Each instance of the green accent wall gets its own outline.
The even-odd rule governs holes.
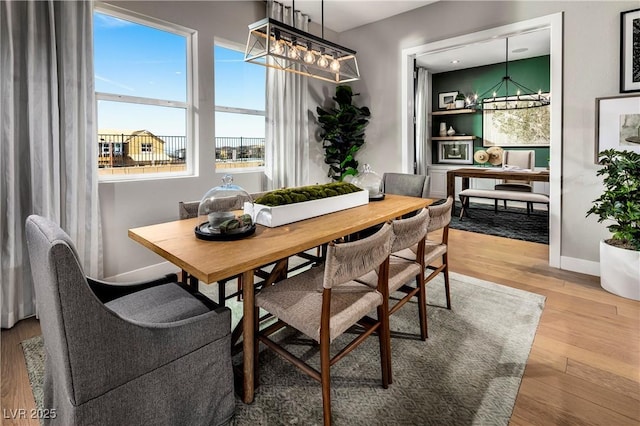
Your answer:
[[[434,74],[432,78],[432,111],[438,111],[438,93],[458,91],[470,97],[476,94],[480,95],[502,80],[505,75],[505,63],[501,63],[449,72]],[[518,83],[531,89],[535,94],[539,90],[546,92],[550,92],[550,55],[508,62],[508,75]],[[432,116],[432,136],[438,136],[440,123],[445,122],[448,129],[451,125],[457,132],[477,136],[474,142],[474,152],[482,147],[482,113]],[[549,148],[523,147],[511,147],[507,149],[531,149],[535,150],[536,167],[544,167],[548,166]],[[436,141],[433,148],[434,157],[432,161],[436,163],[437,156]],[[498,97],[505,96],[504,87],[497,93]],[[515,95],[515,89],[510,85],[510,95]],[[486,97],[491,97],[493,93],[489,93]]]

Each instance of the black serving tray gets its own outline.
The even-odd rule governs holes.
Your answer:
[[[209,222],[204,222],[195,227],[195,234],[197,238],[210,241],[220,241],[237,240],[251,235],[255,233],[256,228],[256,224],[226,233],[221,233],[217,230],[212,230],[210,227]]]

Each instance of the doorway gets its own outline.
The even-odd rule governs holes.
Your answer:
[[[402,140],[403,148],[402,155],[404,172],[413,171],[415,151],[413,143],[414,137],[413,109],[414,89],[414,62],[417,55],[432,54],[449,51],[464,46],[483,44],[498,38],[504,38],[523,33],[545,29],[550,31],[549,47],[550,63],[551,113],[551,125],[549,150],[550,154],[549,165],[550,169],[549,184],[550,203],[549,208],[549,265],[560,268],[561,228],[561,201],[562,149],[562,81],[563,13],[554,14],[444,40],[404,49],[401,56],[402,80]]]

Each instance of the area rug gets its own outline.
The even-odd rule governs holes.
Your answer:
[[[442,279],[438,278],[428,285],[428,304],[429,338],[426,342],[419,340],[418,312],[416,303],[409,303],[391,317],[393,374],[393,384],[387,389],[382,389],[377,338],[371,337],[332,368],[332,420],[334,425],[404,425],[427,424],[450,425],[507,425],[509,420],[545,300],[543,296],[453,273],[451,277],[452,310],[446,310]],[[322,423],[322,404],[320,384],[302,373],[269,350],[262,350],[259,357],[259,383],[253,404],[247,405],[237,399],[234,425],[309,425]],[[37,406],[41,405],[42,347],[41,336],[22,343]],[[319,364],[317,346],[311,345],[303,335],[285,330],[281,335],[292,344],[288,346],[315,365]],[[342,341],[336,341],[333,347],[338,347]]]
[[[469,216],[460,221],[459,217],[461,206],[457,201],[450,225],[450,228],[479,233],[545,244],[549,244],[549,216],[547,210],[534,210],[530,215],[526,215],[526,208],[513,207],[511,202],[505,210],[501,201],[498,210],[495,214],[494,204],[470,203]]]

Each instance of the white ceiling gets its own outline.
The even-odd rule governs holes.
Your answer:
[[[506,52],[506,43],[504,37],[483,42],[442,51],[416,55],[417,65],[427,68],[433,73],[437,73],[462,69],[497,63],[505,62]],[[510,36],[508,40],[508,57],[509,61],[545,55],[550,54],[550,29],[543,29]],[[452,63],[455,59],[459,63]]]
[[[439,1],[433,0],[324,0],[324,27],[337,32],[341,32],[406,12]],[[505,62],[505,38],[497,38],[474,44],[437,52],[431,52],[416,56],[418,65],[427,68],[433,73],[437,73]],[[550,54],[550,34],[549,29],[526,32],[509,36],[509,61]],[[323,0],[296,0],[295,9],[307,14],[315,22],[321,25]],[[278,0],[283,4],[289,7],[293,5],[294,0]],[[459,63],[452,63],[455,59]]]
[[[324,27],[337,32],[341,32],[374,22],[411,10],[433,3],[438,0],[325,0],[324,5]],[[295,0],[295,9],[310,16],[311,20],[322,25],[322,0]],[[285,6],[291,6],[294,0],[278,0]]]

